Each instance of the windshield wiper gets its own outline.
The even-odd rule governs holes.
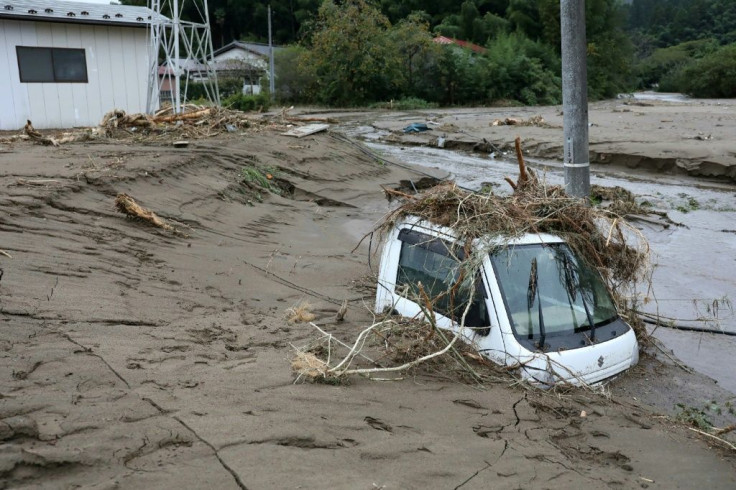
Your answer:
[[[563,251],[563,264],[566,287],[568,293],[573,302],[575,301],[576,297],[577,288],[579,288],[581,298],[591,332],[591,341],[595,342],[595,323],[591,314],[583,291],[579,281],[575,282],[576,271],[573,270],[572,264],[567,253]],[[579,271],[576,276],[579,280]]]
[[[544,352],[546,334],[542,309],[540,291],[538,283],[537,258],[536,257],[532,259],[527,294],[527,299],[528,311],[532,308],[535,296],[537,297],[538,305],[538,314],[540,334],[540,338],[538,347]]]
[[[581,289],[580,297],[581,295],[581,300],[583,304],[586,315],[590,326],[591,336],[591,342],[595,343],[595,336],[596,326],[593,318],[591,314],[586,300],[585,299],[585,294]]]

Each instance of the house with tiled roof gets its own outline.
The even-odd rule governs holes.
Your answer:
[[[445,45],[453,45],[458,46],[462,48],[467,49],[479,54],[485,53],[487,49],[474,43],[444,36],[438,36],[433,39],[434,43]]]

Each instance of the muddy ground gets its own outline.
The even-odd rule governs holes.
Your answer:
[[[321,133],[297,140],[266,130],[193,141],[188,148],[109,141],[70,144],[54,149],[20,141],[0,147],[0,269],[0,488],[395,488],[695,488],[733,488],[736,484],[734,452],[672,420],[672,406],[646,406],[649,391],[681,391],[685,404],[719,391],[710,381],[651,359],[609,386],[605,396],[581,390],[565,393],[535,392],[501,381],[479,387],[463,383],[437,372],[410,373],[401,381],[381,382],[358,378],[346,385],[295,384],[290,364],[294,349],[318,337],[312,326],[286,322],[286,309],[309,300],[318,325],[347,341],[374,319],[369,311],[374,293],[375,256],[369,268],[368,240],[354,247],[389,208],[380,186],[418,176],[413,170],[384,163],[334,133]],[[123,191],[174,224],[178,234],[158,229],[116,213],[113,202]],[[243,183],[242,168],[255,165],[270,171],[280,185],[276,194]],[[350,304],[345,322],[335,322],[335,313],[346,298]]]

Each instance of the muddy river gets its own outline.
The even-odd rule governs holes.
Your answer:
[[[672,220],[683,225],[666,227],[637,223],[651,247],[654,270],[651,290],[648,295],[651,300],[642,310],[673,319],[678,324],[736,332],[736,316],[730,301],[736,301],[736,190],[733,184],[714,182],[680,176],[669,176],[625,169],[613,170],[609,167],[600,170],[593,166],[591,172],[591,184],[623,187],[635,193],[639,201],[648,201],[655,209],[666,211]],[[491,183],[498,194],[511,190],[502,177],[517,175],[518,169],[514,155],[499,154],[483,157],[447,150],[423,147],[403,147],[383,144],[378,141],[380,134],[372,127],[357,127],[350,133],[364,140],[373,151],[393,161],[410,163],[447,172],[460,185],[477,191],[484,182]],[[736,372],[730,361],[736,357],[736,337],[718,334],[687,332],[658,327],[653,334],[684,363],[718,381],[723,388],[736,393]],[[528,159],[528,163],[550,184],[564,184],[564,171],[560,162]]]

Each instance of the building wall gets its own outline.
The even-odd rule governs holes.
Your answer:
[[[145,111],[148,79],[148,37],[146,29],[129,27],[11,20],[0,19],[0,130],[16,130],[23,127],[28,118],[36,128],[68,128],[76,126],[97,126],[105,113],[115,108],[132,113]],[[20,83],[16,49],[17,45],[36,47],[85,48],[88,77],[88,83]]]

